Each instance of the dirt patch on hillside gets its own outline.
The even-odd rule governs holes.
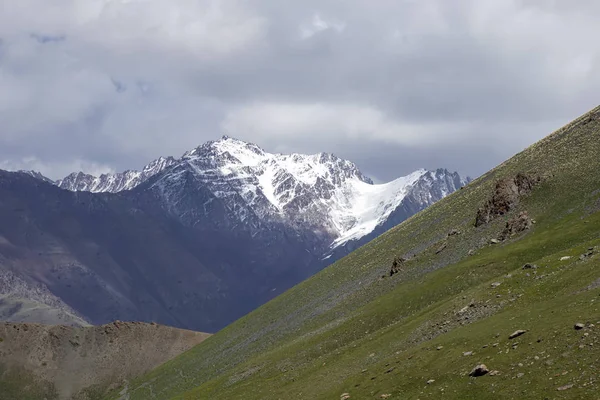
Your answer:
[[[85,327],[52,326],[35,324],[0,323],[0,369],[13,369],[24,370],[31,374],[39,384],[52,384],[61,399],[88,399],[101,394],[110,388],[115,388],[127,380],[141,375],[187,350],[206,339],[210,335],[202,333],[173,328],[161,325],[133,322],[117,322],[101,326]],[[0,387],[11,382],[5,382],[6,376],[0,376]]]
[[[497,217],[506,214],[517,206],[521,198],[531,192],[534,186],[538,184],[541,180],[541,176],[531,176],[520,173],[513,177],[501,179],[496,184],[494,193],[490,199],[486,202],[484,206],[479,209],[477,213],[475,225],[477,227],[488,223]]]

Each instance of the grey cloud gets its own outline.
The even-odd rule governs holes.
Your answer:
[[[580,1],[577,7],[566,7],[564,2],[501,0],[361,1],[309,0],[301,2],[219,0],[149,0],[144,2],[65,0],[49,3],[42,0],[23,0],[5,5],[0,17],[0,168],[36,166],[55,179],[73,166],[91,170],[138,168],[159,155],[179,155],[190,148],[226,133],[254,142],[272,151],[318,152],[329,151],[357,162],[364,171],[384,181],[420,167],[447,167],[475,176],[595,105],[600,82],[596,74],[600,51],[593,41],[600,32],[596,19],[600,6],[595,1]]]

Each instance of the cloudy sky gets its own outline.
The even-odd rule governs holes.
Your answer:
[[[160,155],[180,156],[184,151],[225,134],[257,143],[270,152],[331,152],[355,162],[368,174],[383,182],[418,168],[444,167],[477,176],[600,102],[600,45],[600,1],[578,0],[575,6],[563,0],[109,0],[0,0],[0,169],[36,169],[55,179],[77,169],[92,173],[140,167]]]

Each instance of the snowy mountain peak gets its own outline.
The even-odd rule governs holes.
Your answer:
[[[16,172],[29,175],[37,179],[50,183],[55,183],[49,178],[48,178],[39,172],[38,171],[30,170],[19,170]]]
[[[149,164],[140,171],[128,171],[96,177],[82,173],[73,173],[57,183],[60,187],[74,191],[115,192],[132,189],[153,178],[145,188],[154,192],[167,210],[188,225],[195,226],[215,218],[217,203],[224,222],[234,227],[245,226],[253,231],[272,224],[289,226],[295,229],[317,232],[330,239],[333,248],[365,236],[384,224],[397,209],[408,201],[413,202],[411,209],[423,208],[453,192],[465,182],[456,174],[443,169],[432,171],[420,169],[406,176],[384,184],[375,184],[353,163],[329,153],[306,154],[273,154],[252,143],[224,136],[219,140],[207,142],[186,153],[179,159],[164,156]]]
[[[162,157],[145,166],[142,171],[127,170],[121,173],[111,174],[103,174],[98,177],[80,172],[71,174],[61,180],[56,181],[56,185],[64,189],[75,191],[104,192],[118,192],[132,189],[144,182],[151,177],[161,172],[178,161],[172,157]]]

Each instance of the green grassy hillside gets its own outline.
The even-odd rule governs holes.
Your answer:
[[[128,385],[128,389],[111,397],[132,400],[160,399],[432,399],[597,398],[600,373],[600,106],[519,154],[466,187],[419,214],[233,324],[191,350]],[[497,181],[520,173],[542,177],[542,181],[508,213],[481,227],[474,227],[477,210],[492,196]],[[536,223],[526,231],[495,245],[490,241],[499,237],[507,222],[525,210]],[[398,274],[388,276],[393,258],[401,256],[409,259]],[[481,362],[495,373],[473,379],[468,373]],[[508,336],[519,328],[528,332],[512,340]],[[574,328],[576,322],[586,325],[581,331]],[[537,268],[523,269],[525,263],[535,264]],[[461,234],[447,236],[455,228]]]

